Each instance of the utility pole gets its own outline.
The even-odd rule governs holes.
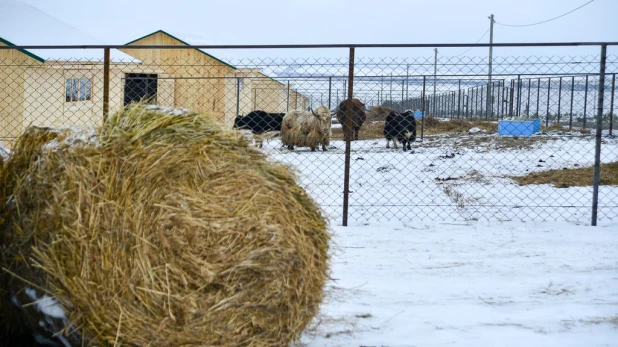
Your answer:
[[[433,106],[432,110],[433,114],[435,114],[436,104],[436,85],[437,69],[438,49],[436,48],[434,48],[435,55],[434,60],[434,72],[433,91]]]
[[[491,88],[492,90],[492,73],[493,51],[493,35],[494,15],[492,14],[489,18],[490,20],[490,42],[489,51],[488,74],[488,81],[487,94],[486,101],[487,99],[486,111],[487,113],[486,118],[488,118],[493,112],[492,108],[493,104],[493,100],[491,100],[492,93]]]

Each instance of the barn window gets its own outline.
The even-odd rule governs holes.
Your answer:
[[[87,101],[91,100],[92,96],[92,83],[91,78],[68,78],[65,83],[66,91],[66,102]]]

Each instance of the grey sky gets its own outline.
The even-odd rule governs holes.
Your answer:
[[[475,43],[489,27],[488,14],[495,14],[497,23],[523,24],[541,21],[559,15],[583,4],[588,0],[519,0],[515,1],[493,0],[323,0],[301,1],[262,0],[209,1],[187,0],[164,1],[122,0],[92,1],[75,0],[22,0],[107,43],[122,44],[159,29],[200,38],[206,43],[219,44],[291,44],[314,43]],[[587,6],[569,15],[549,23],[525,28],[513,28],[495,25],[494,42],[603,41],[618,41],[618,0],[596,0]],[[598,49],[583,49],[572,48],[565,50],[548,49],[511,51],[514,54],[580,54],[597,53]],[[441,49],[442,55],[456,55],[466,49]],[[401,56],[413,53],[399,51],[379,52],[375,54]],[[416,50],[413,55],[432,55],[431,49]],[[485,55],[487,49],[475,50],[467,53]],[[496,54],[512,53],[503,49]],[[488,35],[480,42],[488,42]]]

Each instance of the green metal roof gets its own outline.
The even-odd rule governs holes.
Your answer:
[[[17,50],[36,60],[42,63],[46,62],[44,61],[46,60],[24,49],[19,49]],[[6,40],[0,37],[0,41],[8,46],[18,46]]]

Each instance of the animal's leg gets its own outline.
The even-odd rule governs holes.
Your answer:
[[[315,152],[316,148],[314,147],[310,147],[311,151],[314,152]]]
[[[327,147],[323,144],[322,145],[322,149],[323,151],[327,151]]]
[[[287,148],[288,146],[288,150],[294,150],[294,146],[292,145],[288,145]]]
[[[398,149],[398,145],[397,140],[395,137],[393,140],[393,145],[394,149]]]
[[[391,147],[389,145],[390,141],[388,138],[387,141],[386,147],[387,149]]]

